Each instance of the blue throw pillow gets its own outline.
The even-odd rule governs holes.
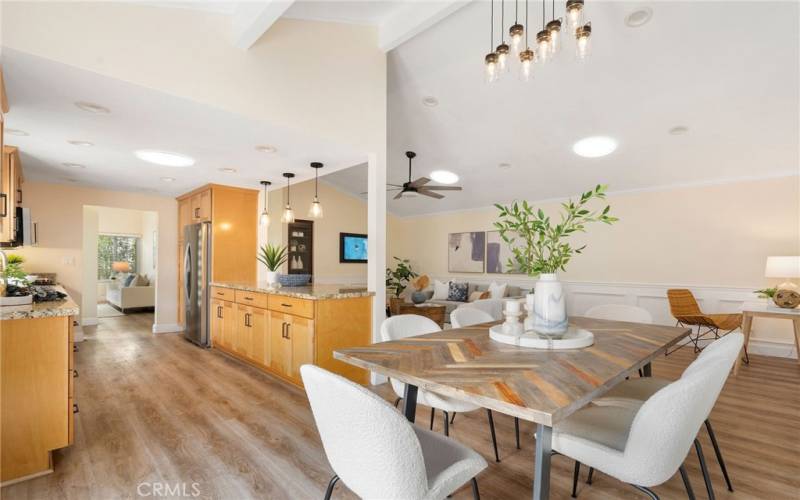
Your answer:
[[[137,278],[137,274],[131,274],[126,277],[124,282],[123,287],[130,287],[135,279]]]
[[[462,283],[450,282],[448,292],[448,298],[447,300],[451,301],[466,302],[468,298],[468,283]]]

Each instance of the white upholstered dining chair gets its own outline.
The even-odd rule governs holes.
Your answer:
[[[472,302],[468,302],[461,305],[455,309],[477,309],[486,312],[491,316],[493,320],[498,321],[503,319],[503,310],[506,300],[502,299],[482,299]]]
[[[653,318],[649,311],[640,307],[621,304],[605,304],[592,307],[583,315],[590,318],[618,321],[632,322],[649,324],[653,323]]]
[[[491,314],[478,308],[468,307],[458,307],[450,314],[450,320],[452,328],[461,328],[478,324],[491,322],[495,321]]]
[[[344,378],[313,365],[303,365],[300,371],[326,455],[335,474],[329,483],[325,495],[326,500],[330,498],[336,482],[340,480],[361,499],[417,499],[434,500],[443,499],[471,480],[474,498],[479,499],[476,475],[487,467],[485,459],[474,451],[439,434],[414,426],[399,412],[376,394]]]
[[[417,315],[398,315],[385,319],[380,328],[381,337],[383,341],[399,340],[415,336],[442,331],[438,325],[429,318]],[[431,407],[430,429],[433,430],[436,409],[443,411],[444,421],[444,430],[445,436],[449,436],[450,417],[456,413],[465,413],[477,410],[481,407],[472,403],[451,398],[430,391],[419,389],[417,396],[417,404]],[[487,409],[487,413],[496,462],[500,462],[493,416],[492,411]],[[392,387],[398,397],[395,401],[396,407],[405,394],[405,383],[389,378]]]
[[[696,438],[697,431],[713,407],[744,340],[739,337],[723,355],[712,357],[676,381],[665,386],[637,407],[625,406],[591,406],[578,411],[554,427],[552,449],[575,460],[574,485],[577,481],[581,463],[632,485],[655,500],[659,497],[649,488],[662,484],[679,471],[690,498],[693,494],[683,462]]]

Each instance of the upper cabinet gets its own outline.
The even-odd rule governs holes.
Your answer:
[[[16,239],[16,219],[17,215],[16,208],[21,206],[23,198],[22,185],[23,181],[22,168],[18,148],[11,146],[4,146],[2,152],[2,165],[0,169],[0,246],[13,246]]]

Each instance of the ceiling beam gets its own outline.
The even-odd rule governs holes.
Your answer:
[[[379,31],[379,48],[385,52],[390,51],[413,37],[429,28],[468,4],[473,0],[440,0],[442,1],[410,2],[399,9],[382,22]]]
[[[232,17],[233,42],[236,47],[242,50],[248,50],[277,21],[292,4],[295,0],[264,0],[255,2],[240,2]]]

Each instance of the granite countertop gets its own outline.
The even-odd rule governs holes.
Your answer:
[[[251,283],[237,282],[212,282],[211,286],[236,289],[246,291],[278,295],[311,300],[320,300],[337,299],[356,298],[374,296],[374,292],[368,291],[366,287],[351,286],[330,284],[331,285],[314,284],[306,286],[292,287],[269,288],[266,282]]]
[[[81,312],[79,307],[68,295],[64,300],[43,302],[22,305],[8,306],[0,306],[0,320],[31,319],[70,316],[77,316]],[[66,294],[66,292],[61,286],[53,286],[54,289]]]

